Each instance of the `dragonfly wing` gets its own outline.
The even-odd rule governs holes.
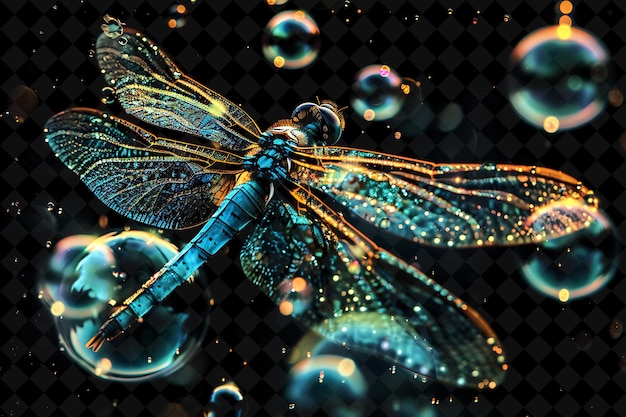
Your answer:
[[[308,206],[315,216],[299,215],[291,205],[274,201],[267,208],[263,218],[250,235],[241,253],[241,262],[246,275],[260,287],[279,307],[282,314],[291,314],[306,325],[329,339],[353,349],[373,354],[418,374],[463,386],[475,386],[484,380],[496,382],[502,378],[504,358],[494,333],[477,313],[419,271],[387,252],[360,238],[357,231],[345,222],[332,224],[316,220],[317,215],[330,216],[336,223],[341,217],[316,202]]]
[[[57,114],[48,121],[45,129],[47,142],[63,163],[73,170],[98,198],[111,208],[128,218],[160,228],[183,228],[195,226],[205,221],[212,213],[221,200],[234,186],[236,173],[241,172],[241,158],[226,152],[158,137],[124,120],[90,109],[74,109]]]
[[[98,62],[106,80],[115,90],[118,100],[128,113],[146,122],[165,128],[184,132],[209,139],[223,147],[232,150],[242,150],[255,143],[261,131],[254,121],[238,106],[184,74],[162,50],[145,36],[128,28],[124,35],[125,42],[107,37],[103,32],[97,40],[96,49]]]
[[[526,166],[485,164],[440,165],[388,155],[336,147],[325,147],[322,155],[316,155],[323,165],[315,166],[296,161],[298,168],[292,171],[293,180],[302,182],[332,197],[347,209],[371,224],[395,234],[427,245],[455,247],[500,244],[519,244],[537,242],[556,237],[587,227],[592,218],[590,212],[597,209],[597,201],[592,192],[571,177],[551,169]]]

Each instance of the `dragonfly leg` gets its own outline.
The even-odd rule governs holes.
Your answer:
[[[221,205],[197,235],[174,257],[169,261],[136,292],[124,301],[123,305],[112,314],[99,330],[85,345],[95,351],[101,347],[104,341],[113,339],[146,314],[156,305],[163,300],[212,256],[228,243],[232,238],[252,221],[260,216],[264,210],[267,197],[267,192],[265,187],[257,181],[249,181],[235,187],[224,199]]]

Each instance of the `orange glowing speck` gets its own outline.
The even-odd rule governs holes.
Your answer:
[[[559,8],[560,12],[564,14],[568,14],[572,12],[573,8],[573,6],[571,2],[567,0],[561,2]]]

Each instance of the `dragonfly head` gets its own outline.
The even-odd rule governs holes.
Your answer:
[[[312,129],[317,133],[313,139],[314,143],[298,144],[301,146],[321,146],[336,143],[339,139],[345,126],[345,122],[342,114],[337,105],[331,101],[324,101],[319,104],[308,102],[303,103],[296,107],[291,116],[293,123]]]

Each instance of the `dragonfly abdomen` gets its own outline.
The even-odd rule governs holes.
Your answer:
[[[100,328],[99,332],[89,341],[87,346],[97,351],[105,340],[109,340],[115,338],[136,321],[147,313],[189,277],[212,256],[227,244],[232,238],[252,221],[258,218],[264,212],[267,193],[265,187],[260,181],[254,180],[238,185],[229,192],[219,207],[196,236],[174,257],[169,261],[143,285],[141,289],[125,300],[122,306],[111,315],[109,319]]]

